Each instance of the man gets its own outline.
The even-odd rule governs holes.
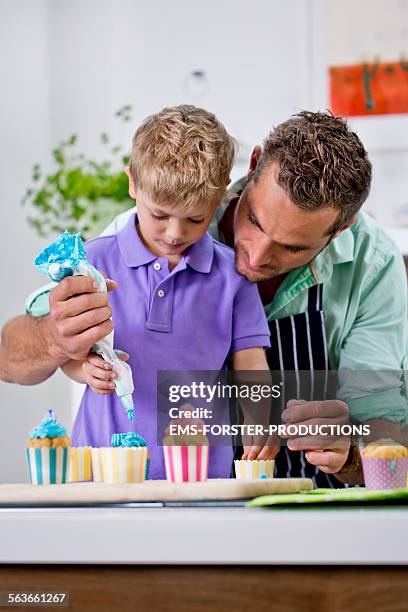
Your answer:
[[[368,195],[371,181],[371,165],[361,141],[347,127],[344,121],[327,113],[302,112],[277,127],[267,138],[262,150],[257,146],[252,154],[248,177],[237,185],[238,197],[232,197],[218,210],[210,232],[235,248],[237,270],[251,281],[258,283],[270,326],[272,347],[268,353],[269,366],[274,370],[306,371],[313,387],[316,371],[341,370],[402,371],[405,366],[407,339],[406,277],[402,259],[393,244],[371,219],[358,212]],[[3,330],[2,366],[4,379],[25,384],[35,384],[47,378],[70,358],[84,359],[94,342],[112,330],[111,313],[106,295],[96,293],[89,278],[66,278],[49,296],[51,315],[36,319],[28,315],[14,319]],[[346,388],[347,404],[339,400],[313,401],[291,400],[282,416],[286,423],[309,424],[347,424],[350,412],[354,419],[372,424],[373,429],[385,419],[389,426],[388,435],[395,438],[406,421],[406,399],[401,377],[396,375],[382,384],[376,380],[374,387],[360,393]],[[361,468],[355,447],[333,440],[331,445],[309,437],[291,437],[277,458],[279,476],[312,476],[319,486],[333,486],[333,479],[325,474],[335,474],[339,481],[361,483]],[[43,314],[44,295],[30,300],[29,312]],[[106,232],[113,233],[122,227],[131,213],[124,213]]]

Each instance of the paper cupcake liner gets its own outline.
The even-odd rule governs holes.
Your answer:
[[[275,461],[273,460],[234,460],[235,473],[236,479],[252,479],[265,478],[264,473],[267,478],[273,478]]]
[[[142,482],[146,479],[146,474],[148,455],[148,451],[147,447],[119,447],[113,448],[107,447],[105,448],[93,449],[92,457],[96,459],[95,465],[98,466],[94,471],[94,479],[100,475],[103,482],[113,484],[138,482]],[[100,468],[100,474],[98,474],[98,467]]]
[[[93,482],[103,482],[102,475],[102,470],[101,457],[99,451],[101,450],[98,448],[92,448],[91,451],[92,470]]]
[[[92,448],[88,446],[86,447],[74,447],[70,449],[69,456],[69,472],[68,481],[73,482],[92,481]]]
[[[405,488],[407,482],[408,462],[408,457],[398,458],[392,460],[383,458],[363,457],[362,459],[365,487],[372,490],[383,489]]]
[[[209,445],[195,446],[163,446],[166,474],[167,480],[171,482],[194,482],[207,480],[208,474]]]
[[[30,481],[33,484],[61,484],[67,481],[69,458],[69,447],[43,447],[39,448],[26,448],[26,457],[28,466]]]

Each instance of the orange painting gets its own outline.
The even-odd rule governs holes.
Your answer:
[[[351,116],[408,113],[408,61],[402,60],[398,62],[377,62],[373,63],[334,67],[330,67],[330,106],[333,113],[337,115]]]

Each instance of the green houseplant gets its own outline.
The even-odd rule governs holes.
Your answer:
[[[27,190],[22,201],[23,205],[30,202],[34,210],[28,217],[29,224],[43,237],[54,236],[66,229],[72,233],[79,232],[85,240],[97,235],[118,214],[135,205],[128,195],[128,180],[123,168],[129,162],[129,155],[123,154],[121,145],[112,146],[110,138],[107,133],[102,133],[100,137],[106,157],[101,161],[92,160],[77,151],[78,136],[74,134],[51,151],[55,168],[49,173],[45,173],[39,164],[34,165],[32,171],[32,184]],[[114,114],[118,119],[127,122],[131,120],[131,107],[127,104]]]

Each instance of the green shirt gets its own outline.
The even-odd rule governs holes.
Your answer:
[[[407,291],[406,273],[402,256],[393,242],[381,228],[367,215],[360,213],[357,222],[331,242],[311,263],[288,274],[279,287],[272,302],[264,308],[269,321],[304,312],[307,308],[309,286],[323,282],[323,304],[330,368],[344,372],[353,372],[354,376],[346,375],[338,396],[347,402],[351,415],[358,420],[382,418],[404,425],[408,423],[408,405],[404,381],[408,346]],[[48,294],[50,289],[50,285],[31,294],[27,301],[27,311],[34,316],[41,316],[49,312]],[[209,230],[216,239],[220,239],[218,224],[231,198],[226,198],[217,211]],[[115,234],[124,226],[132,210],[118,216],[102,234]]]

